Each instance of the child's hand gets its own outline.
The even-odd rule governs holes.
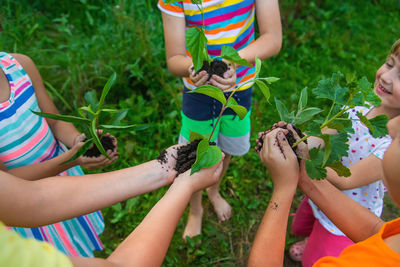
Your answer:
[[[107,133],[103,136],[107,136],[111,138],[114,146],[114,150],[107,150],[106,152],[109,157],[110,158],[108,158],[101,154],[101,155],[97,157],[93,157],[81,156],[76,160],[78,165],[79,165],[87,169],[93,169],[103,167],[108,165],[114,162],[119,156],[118,152],[117,151],[117,140],[115,137],[108,133]],[[71,150],[75,150],[75,154],[77,152],[79,148],[83,145],[86,138],[85,134],[81,134],[75,138],[73,148],[72,146]],[[97,131],[99,135],[103,132],[101,130],[97,130]]]
[[[178,148],[187,144],[188,143],[182,143],[175,145],[171,146],[161,153],[157,160],[160,164],[160,165],[161,170],[165,173],[166,180],[167,179],[171,184],[175,178],[178,174],[178,173],[175,169],[176,161],[178,158]]]
[[[222,61],[226,63],[228,65],[228,69],[223,75],[223,77],[213,74],[208,83],[222,90],[223,91],[227,90],[231,88],[235,85],[236,81],[236,68],[235,64],[223,59]]]
[[[219,182],[223,168],[223,160],[226,154],[222,153],[222,157],[221,161],[213,166],[206,168],[201,169],[200,171],[190,175],[191,170],[186,171],[186,172],[181,174],[175,179],[174,184],[180,184],[184,183],[191,189],[192,194],[201,190],[209,187]]]
[[[196,72],[192,64],[189,68],[189,78],[193,83],[196,87],[207,84],[208,82],[207,83],[209,76],[207,72],[208,71],[203,70],[196,74]]]
[[[276,189],[277,188],[292,186],[297,186],[298,179],[299,173],[299,167],[296,156],[290,146],[285,136],[285,132],[286,130],[278,128],[271,131],[264,136],[263,142],[263,146],[260,152],[258,153],[261,160],[267,167],[272,177]]]

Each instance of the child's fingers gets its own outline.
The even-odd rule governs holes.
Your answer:
[[[287,140],[283,131],[282,131],[278,133],[277,138],[277,139],[279,143],[280,148],[286,159],[294,159],[296,158],[294,153]]]

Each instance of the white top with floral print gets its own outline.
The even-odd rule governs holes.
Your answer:
[[[343,164],[348,167],[368,156],[372,154],[381,159],[383,159],[384,153],[389,146],[392,140],[389,135],[377,138],[372,137],[367,127],[358,120],[354,120],[352,126],[355,132],[355,133],[351,135],[348,141],[349,147],[348,156],[341,159]],[[349,190],[343,190],[344,193],[374,213],[379,217],[381,216],[383,205],[384,192],[386,192],[383,182],[380,180],[368,185]],[[314,215],[325,228],[330,232],[336,235],[344,235],[327,217],[310,199],[309,202],[313,210]],[[358,119],[357,112],[362,112],[365,116],[372,108],[358,106],[348,112],[350,118]]]

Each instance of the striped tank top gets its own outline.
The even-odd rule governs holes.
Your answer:
[[[29,77],[17,60],[7,53],[0,52],[0,67],[8,79],[11,92],[8,100],[0,104],[0,160],[10,169],[42,162],[57,156],[65,152],[67,148],[61,143],[55,139],[45,119],[32,113],[31,110],[40,112],[33,85]],[[22,236],[48,242],[67,255],[74,256],[93,257],[93,250],[102,250],[103,246],[98,236],[104,229],[104,221],[101,212],[98,211],[93,213],[50,225],[36,228],[29,228],[11,227],[11,229],[21,234]],[[59,174],[61,176],[82,175],[83,173],[79,165]]]
[[[254,41],[255,0],[203,0],[205,33],[208,40],[207,47],[208,52],[211,57],[219,56],[223,45],[230,46],[239,51],[250,44]],[[180,17],[184,17],[186,22],[186,29],[192,27],[196,27],[200,28],[202,24],[202,16],[196,4],[191,4],[191,0],[185,0],[170,4],[165,4],[163,0],[159,0],[158,4],[158,8],[163,12],[170,15]],[[237,69],[237,80],[234,87],[238,87],[255,77],[255,67],[251,68],[240,65]],[[189,89],[194,89],[195,87],[192,81],[184,76],[183,80],[185,87]],[[239,90],[245,90],[252,86],[252,83],[248,83]],[[187,57],[191,58],[189,52],[186,50]]]

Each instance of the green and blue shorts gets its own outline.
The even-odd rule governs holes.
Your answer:
[[[249,111],[241,121],[233,110],[229,108],[225,110],[213,134],[212,140],[226,153],[231,155],[240,156],[246,154],[250,148],[250,113],[251,105],[252,88],[236,92],[233,97],[239,104],[243,106]],[[182,125],[179,138],[179,143],[186,142],[189,140],[191,130],[202,134],[210,134],[221,110],[222,104],[218,101],[206,95],[195,93],[187,93],[191,91],[184,87],[183,92],[183,100],[181,113],[182,119]],[[228,98],[231,92],[226,92],[224,97]]]

